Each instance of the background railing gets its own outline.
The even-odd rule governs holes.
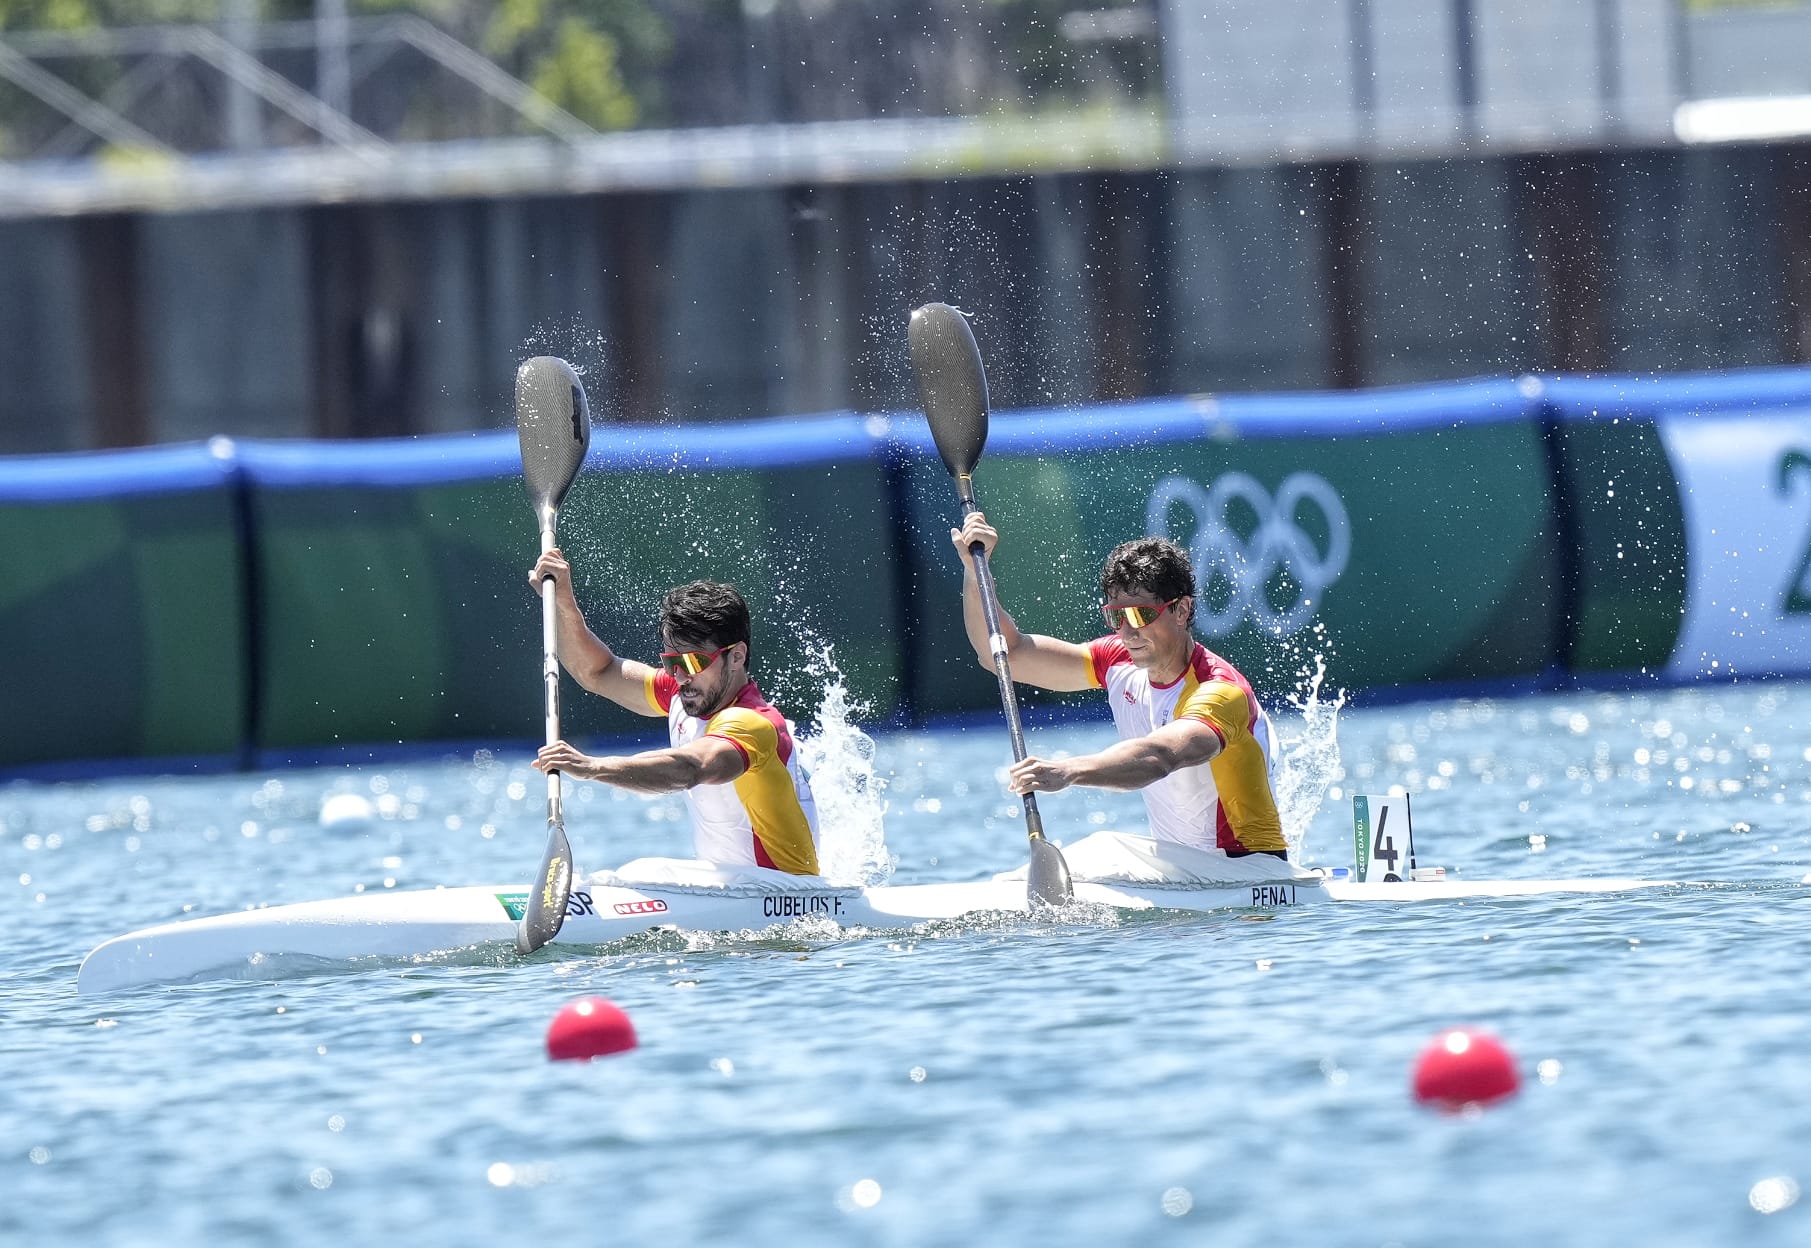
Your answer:
[[[228,0],[171,6],[189,25],[106,26],[104,6],[80,2],[56,10],[69,29],[11,29],[26,14],[0,3],[0,160],[8,170],[0,213],[107,211],[142,204],[257,203],[639,187],[670,188],[1048,169],[1193,167],[1212,164],[1565,150],[1811,134],[1811,9],[1797,0],[1215,0],[1163,4],[1104,0],[927,0],[881,7],[858,0],[604,0],[419,3],[319,1],[313,6]],[[261,20],[313,9],[309,20]]]

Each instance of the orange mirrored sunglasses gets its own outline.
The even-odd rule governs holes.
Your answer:
[[[667,673],[676,677],[684,675],[694,676],[706,670],[723,654],[734,647],[734,643],[711,652],[689,651],[663,652],[660,657],[662,666]]]

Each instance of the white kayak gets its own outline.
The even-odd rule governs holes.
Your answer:
[[[78,974],[78,992],[99,993],[158,983],[227,978],[261,978],[361,960],[427,959],[484,946],[511,947],[529,892],[523,885],[499,885],[397,891],[267,907],[158,925],[108,940],[85,957]],[[859,887],[754,868],[726,869],[687,860],[643,859],[575,883],[556,945],[598,947],[650,929],[673,928],[704,932],[761,931],[802,921],[857,929],[898,930],[919,923],[993,913],[1022,914],[1030,911],[1023,870],[983,881]],[[1280,910],[1334,901],[1408,902],[1622,891],[1665,883],[1630,879],[1355,882],[1297,868],[1264,854],[1235,859],[1118,833],[1098,833],[1063,850],[1075,877],[1075,903],[1121,910]]]

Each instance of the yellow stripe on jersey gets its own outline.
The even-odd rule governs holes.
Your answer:
[[[762,863],[793,874],[818,874],[819,866],[810,826],[801,806],[796,786],[784,762],[778,756],[778,733],[774,724],[759,713],[734,705],[713,716],[706,727],[707,734],[732,740],[742,751],[749,766],[734,782],[736,793],[747,812],[757,841],[757,860],[763,856],[770,861]]]
[[[1173,719],[1189,717],[1204,721],[1215,729],[1223,742],[1223,749],[1209,764],[1224,813],[1245,848],[1254,851],[1282,850],[1287,848],[1269,781],[1267,761],[1262,748],[1250,731],[1254,711],[1244,690],[1229,681],[1217,680],[1200,683],[1191,668],[1186,674]]]

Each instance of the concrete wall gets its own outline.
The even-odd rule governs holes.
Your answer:
[[[986,340],[996,406],[1059,406],[1168,393],[1345,387],[1530,371],[1675,370],[1802,362],[1811,346],[1802,293],[1811,289],[1807,148],[1762,146],[1435,161],[1331,162],[1177,171],[357,205],[0,222],[0,451],[23,452],[232,436],[393,436],[505,425],[514,367],[529,354],[559,353],[584,368],[599,418],[684,424],[837,409],[888,411],[916,405],[902,340],[909,309],[934,298],[963,305]]]
[[[8,223],[0,227],[0,452],[73,450],[96,444],[83,318],[83,276],[75,222],[62,220]]]

